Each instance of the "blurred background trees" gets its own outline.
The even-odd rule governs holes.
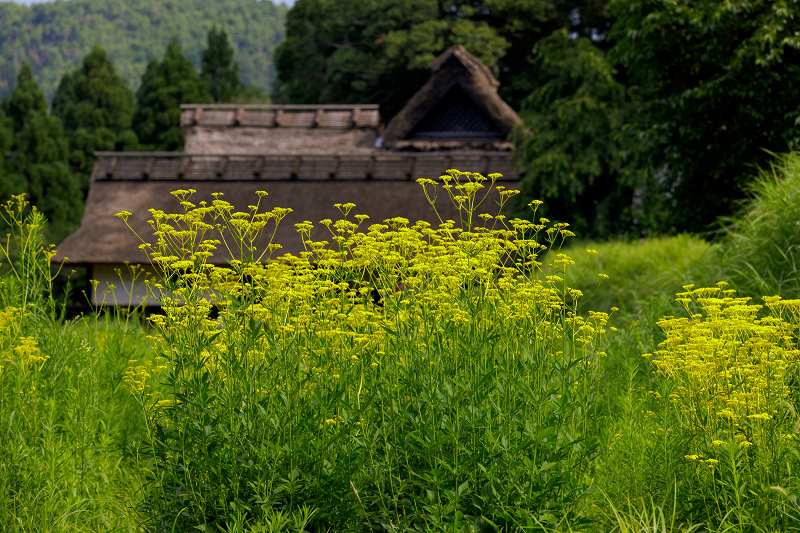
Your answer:
[[[689,3],[657,2],[650,0],[610,0],[607,12],[616,19],[609,37],[613,44],[608,57],[623,70],[630,97],[638,108],[627,126],[637,137],[634,155],[639,167],[648,169],[653,175],[637,184],[651,197],[651,208],[663,218],[651,222],[660,232],[703,231],[721,215],[729,214],[746,194],[746,185],[772,158],[768,151],[783,152],[798,148],[800,141],[800,93],[795,89],[800,79],[800,3],[775,0],[744,0],[732,3],[709,0],[695,0]]]
[[[515,157],[526,173],[515,215],[525,215],[527,201],[543,199],[548,218],[570,222],[578,233],[594,237],[637,236],[646,233],[710,232],[719,216],[730,215],[747,192],[749,181],[779,153],[796,149],[800,140],[800,94],[794,88],[800,79],[800,4],[775,0],[742,0],[734,4],[697,0],[689,4],[634,0],[298,0],[291,9],[253,0],[237,0],[222,7],[192,0],[173,6],[153,0],[122,6],[108,0],[74,0],[26,7],[0,2],[0,61],[0,93],[12,99],[9,73],[23,74],[11,44],[35,59],[23,89],[14,88],[14,106],[0,115],[1,193],[42,181],[20,172],[32,158],[51,166],[67,160],[71,174],[85,192],[94,150],[133,148],[167,150],[182,149],[178,105],[190,102],[268,103],[271,97],[278,103],[380,103],[383,119],[390,120],[429,77],[429,63],[448,47],[459,43],[485,63],[501,81],[500,94],[522,116],[525,126],[514,133]],[[42,92],[28,94],[35,77],[53,90],[53,115],[61,119],[67,156],[61,160],[57,129],[42,105]],[[35,134],[52,140],[52,156],[18,156],[20,146],[39,146]],[[76,67],[65,68],[67,57],[94,35],[96,44]],[[21,109],[29,109],[41,127],[22,135]],[[128,35],[134,27],[140,30],[125,53],[107,35]],[[80,12],[93,23],[76,25]],[[109,30],[100,36],[92,25]],[[55,68],[61,81],[52,81]]]
[[[180,126],[180,103],[212,103],[212,99],[200,78],[199,74],[183,53],[177,39],[173,39],[168,45],[162,61],[151,59],[143,76],[141,84],[136,96],[136,110],[133,117],[134,130],[138,137],[143,149],[161,151],[181,150],[183,146],[183,137]]]
[[[94,161],[93,152],[98,151],[131,150],[136,148],[138,143],[137,137],[132,128],[132,120],[134,109],[133,94],[115,70],[105,51],[96,44],[76,70],[65,73],[60,82],[52,103],[52,114],[61,119],[69,150],[69,162],[72,170],[79,178],[83,196],[88,191],[89,179]]]
[[[460,44],[490,67],[501,82],[501,95],[515,109],[538,84],[538,68],[532,50],[538,40],[569,24],[569,13],[583,8],[586,2],[561,3],[550,0],[494,0],[472,1],[406,0],[356,0],[344,3],[334,3],[323,0],[298,0],[286,16],[286,39],[276,48],[275,57],[277,75],[273,95],[276,101],[291,103],[345,103],[368,102],[380,104],[383,117],[389,121],[429,76],[428,64],[439,54],[455,44]]]
[[[484,62],[499,77],[501,96],[520,112],[526,128],[516,134],[516,157],[526,171],[518,214],[532,198],[545,199],[549,216],[573,223],[581,233],[598,236],[708,231],[717,217],[730,213],[745,194],[745,185],[770,158],[767,151],[783,152],[796,147],[800,136],[800,94],[791,87],[800,79],[800,4],[772,0],[746,0],[732,4],[701,0],[689,4],[633,0],[537,0],[432,1],[356,0],[344,4],[315,0],[299,0],[287,15],[285,40],[277,47],[274,99],[289,103],[338,103],[377,102],[388,121],[428,77],[427,65],[438,54],[457,42]]]
[[[176,38],[169,43],[162,60],[151,59],[135,97],[101,46],[95,45],[77,69],[63,73],[52,103],[52,113],[48,113],[48,104],[29,63],[21,68],[13,89],[0,105],[0,197],[4,201],[14,194],[26,194],[29,201],[48,216],[52,240],[58,241],[76,229],[80,221],[96,151],[133,150],[180,150],[184,146],[180,124],[180,103],[211,103],[213,92],[220,103],[234,99],[263,101],[263,92],[245,86],[238,77],[238,65],[232,61],[234,54],[224,29],[213,27],[209,34],[202,77],[184,54]]]
[[[209,94],[215,103],[229,102],[235,97],[239,95],[244,88],[239,76],[239,65],[233,61],[234,52],[229,43],[227,34],[224,29],[219,29],[214,25],[209,31],[207,38],[207,46],[202,53],[202,61],[201,78]]]
[[[3,180],[6,194],[26,194],[30,202],[46,215],[51,222],[51,236],[58,241],[76,228],[82,214],[82,201],[78,179],[71,171],[68,162],[68,150],[60,119],[48,113],[45,96],[33,77],[32,68],[26,63],[19,72],[16,85],[8,97],[2,100],[0,107],[5,118],[4,133],[0,133],[0,141],[8,147],[3,160],[4,173]]]

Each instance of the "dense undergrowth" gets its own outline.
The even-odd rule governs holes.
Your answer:
[[[21,205],[8,205],[18,232],[3,249],[14,267],[0,284],[0,388],[0,525],[11,531],[134,531],[790,531],[799,529],[798,323],[800,314],[792,256],[796,222],[787,207],[800,179],[798,155],[784,157],[756,188],[756,197],[714,245],[690,236],[612,243],[571,243],[566,226],[470,214],[491,183],[477,175],[454,173],[435,187],[462,207],[462,221],[434,227],[399,219],[372,224],[344,204],[340,221],[321,221],[333,248],[310,240],[310,222],[298,228],[308,253],[269,262],[269,236],[286,211],[238,213],[221,198],[193,205],[189,190],[176,193],[183,207],[178,214],[152,213],[157,237],[141,236],[154,264],[170,275],[151,285],[166,311],[142,327],[131,316],[103,314],[64,323],[50,294],[49,250],[42,243],[40,214],[20,220]],[[230,268],[215,268],[207,258],[228,249],[234,259]],[[758,233],[770,230],[769,244],[759,247]],[[220,310],[218,319],[208,319],[212,302]]]

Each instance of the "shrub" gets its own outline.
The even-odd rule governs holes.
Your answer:
[[[667,398],[659,390],[650,393],[671,405],[670,423],[661,415],[653,413],[661,432],[675,430],[678,442],[685,446],[684,482],[692,494],[685,506],[686,512],[714,524],[733,523],[737,531],[787,530],[797,525],[798,512],[797,493],[800,487],[795,474],[800,466],[798,440],[800,393],[798,385],[800,355],[798,329],[800,318],[800,300],[782,300],[779,296],[765,297],[768,315],[758,318],[762,306],[748,303],[749,298],[736,298],[734,290],[725,290],[725,282],[716,287],[695,289],[689,284],[676,300],[687,310],[688,317],[666,317],[658,323],[667,336],[650,357],[658,376],[672,384]]]
[[[157,242],[141,244],[164,275],[153,287],[166,314],[151,318],[160,363],[130,367],[127,380],[146,413],[156,470],[146,509],[157,529],[232,528],[247,524],[258,532],[282,522],[317,531],[514,529],[555,527],[562,520],[580,524],[579,504],[588,487],[590,463],[598,452],[596,405],[598,351],[609,315],[591,312],[586,319],[575,312],[580,294],[563,281],[573,260],[557,251],[569,232],[566,225],[474,214],[486,188],[484,176],[451,171],[439,181],[421,180],[429,199],[442,186],[461,210],[463,223],[444,222],[437,228],[396,217],[363,229],[365,217],[352,215],[353,204],[340,205],[341,220],[320,222],[330,231],[333,247],[309,240],[311,222],[297,225],[307,252],[268,261],[274,243],[259,243],[284,216],[287,210],[237,212],[217,195],[211,203],[191,204],[191,191],[175,191],[184,211],[178,214],[152,213]],[[214,267],[208,259],[217,247],[233,252],[230,268]],[[217,321],[207,318],[212,302],[220,309]],[[544,268],[541,262],[546,250],[555,257]],[[504,203],[512,192],[500,192]]]
[[[779,294],[786,298],[800,298],[800,278],[798,274],[798,245],[800,241],[800,153],[795,152],[776,157],[769,171],[761,169],[760,176],[752,183],[750,191],[752,198],[743,204],[737,216],[727,219],[723,248],[733,283],[741,293],[757,297],[767,294]]]
[[[138,433],[143,429],[143,420],[134,401],[120,386],[127,359],[146,357],[147,343],[137,324],[126,321],[75,320],[63,323],[59,303],[54,300],[50,259],[55,252],[43,242],[45,219],[36,208],[30,209],[22,195],[5,204],[0,214],[10,231],[6,243],[0,243],[0,257],[6,261],[6,270],[0,281],[0,456],[0,531],[134,531],[138,524],[129,504],[144,476],[146,465],[138,463]]]

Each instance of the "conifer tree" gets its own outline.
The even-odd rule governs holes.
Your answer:
[[[206,91],[198,73],[183,53],[177,40],[173,38],[169,44],[162,61],[151,59],[143,76],[141,85],[136,95],[136,109],[133,120],[134,129],[143,148],[164,151],[180,150],[183,146],[183,138],[180,123],[180,103],[211,103],[211,98]]]
[[[79,221],[82,209],[79,185],[67,162],[67,145],[64,139],[61,120],[47,113],[47,104],[43,93],[34,79],[30,65],[26,63],[19,72],[16,86],[0,106],[12,126],[13,138],[10,144],[10,158],[9,171],[13,174],[6,183],[16,183],[12,194],[27,193],[29,201],[47,216],[51,223],[52,236],[56,239],[67,235]]]
[[[13,161],[10,157],[10,152],[13,141],[13,123],[0,108],[0,204],[4,203],[9,199],[11,195],[27,192],[27,187],[23,179],[18,175],[14,173],[12,165]]]
[[[224,29],[213,26],[208,33],[206,49],[203,51],[202,60],[201,78],[205,85],[208,92],[216,103],[229,102],[243,90],[243,85],[239,78],[239,69],[238,64],[233,62],[234,52],[228,41],[227,33]]]
[[[69,149],[69,162],[73,171],[81,177],[81,185],[85,192],[88,188],[89,178],[94,160],[93,152],[135,149],[137,142],[136,136],[131,127],[134,108],[132,92],[116,72],[112,63],[102,48],[96,45],[78,69],[63,76],[53,100],[53,114],[62,120]]]

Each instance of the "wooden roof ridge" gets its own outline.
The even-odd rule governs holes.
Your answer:
[[[511,153],[502,151],[396,152],[377,150],[371,153],[303,153],[293,154],[271,153],[239,153],[217,154],[174,152],[111,152],[99,151],[94,154],[98,158],[93,168],[91,182],[126,181],[200,181],[207,182],[254,181],[323,181],[327,180],[346,181],[411,181],[421,178],[435,178],[452,168],[485,174],[501,173],[504,180],[518,180],[521,174],[511,159]]]
[[[417,125],[452,88],[458,86],[470,99],[494,124],[504,137],[522,122],[515,112],[498,94],[499,81],[494,77],[488,67],[461,45],[456,45],[444,52],[431,63],[432,74],[427,83],[415,94],[398,114],[389,123],[383,135],[384,146],[391,149],[400,149],[409,147],[406,140]]]
[[[182,127],[199,126],[217,128],[223,128],[240,126],[245,127],[270,128],[323,128],[330,129],[377,128],[380,122],[379,104],[311,104],[307,105],[291,104],[192,104],[180,104]]]

